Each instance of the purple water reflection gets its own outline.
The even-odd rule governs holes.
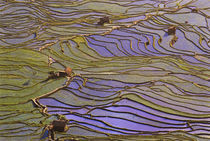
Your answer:
[[[120,101],[115,104],[115,105],[124,106],[128,105],[134,108],[139,109],[143,109],[141,110],[146,111],[153,114],[157,116],[157,115],[161,117],[167,118],[175,120],[184,121],[192,120],[197,121],[199,121],[200,119],[193,118],[181,116],[180,115],[168,114],[168,113],[157,110],[154,109],[139,103],[126,99],[124,99]],[[210,118],[203,118],[202,120],[205,121],[209,121],[210,119]]]
[[[93,41],[93,40],[87,37],[88,45],[89,46],[93,49],[99,54],[104,57],[113,57],[114,55],[104,47],[97,45],[96,45],[90,42],[92,41]]]
[[[39,102],[45,105],[50,106],[67,107],[65,108],[77,108],[81,106],[73,106],[69,104],[70,105],[61,102],[55,99],[51,98],[43,98],[39,100]]]
[[[135,133],[136,133],[135,131],[131,132],[121,129],[116,129],[113,127],[107,124],[102,121],[97,119],[98,120],[92,119],[94,118],[85,117],[81,117],[78,115],[66,115],[67,118],[70,119],[70,123],[79,123],[77,124],[82,125],[90,128],[96,130],[107,133],[114,134],[122,134],[124,131],[124,134]],[[72,119],[74,120],[71,120]]]
[[[162,126],[162,127],[158,127],[151,126],[143,124],[137,123],[130,121],[122,119],[116,118],[100,117],[96,119],[99,119],[115,127],[119,128],[123,128],[127,130],[132,130],[142,132],[146,131],[153,132],[161,131],[161,128],[163,127],[165,129],[162,129],[162,131],[173,131],[178,130],[173,127],[172,127],[168,129],[167,128],[167,127]],[[183,129],[185,128],[181,128],[179,129]],[[150,122],[149,124],[151,124]]]
[[[133,22],[138,20],[142,20],[146,18],[145,17],[144,15],[142,16],[132,17],[124,19],[122,19],[115,21],[116,23],[121,22]]]
[[[143,110],[139,109],[136,109],[132,107],[125,106],[121,106],[117,107],[115,106],[111,106],[104,109],[110,110],[114,112],[114,111],[119,112],[127,112],[138,115],[139,116],[150,119],[153,119],[160,122],[164,122],[170,124],[178,124],[176,125],[181,124],[179,125],[184,124],[184,121],[174,120],[175,119],[170,119],[166,117],[165,118],[158,115],[154,115],[153,113],[148,113],[149,111],[147,112]]]

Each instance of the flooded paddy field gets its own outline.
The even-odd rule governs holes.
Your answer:
[[[116,141],[146,141],[206,141],[210,140],[210,54],[209,10],[210,4],[208,0],[64,0],[60,1],[52,0],[0,0],[0,135],[0,140],[17,141],[29,140],[34,141],[44,140],[85,141]]]

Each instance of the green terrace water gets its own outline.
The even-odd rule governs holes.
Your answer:
[[[55,132],[55,140],[68,141],[172,141],[210,141],[210,63],[209,0],[64,0],[60,1],[52,0],[0,0],[0,141],[40,141],[49,140],[47,131],[45,127],[54,121],[62,119],[67,121],[67,132]],[[63,73],[66,67],[72,68],[73,72],[70,77],[56,77]],[[56,79],[49,79],[51,74],[55,75]]]

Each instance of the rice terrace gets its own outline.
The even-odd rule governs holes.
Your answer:
[[[210,0],[205,0],[0,0],[0,141],[210,141],[210,136],[210,15]]]

